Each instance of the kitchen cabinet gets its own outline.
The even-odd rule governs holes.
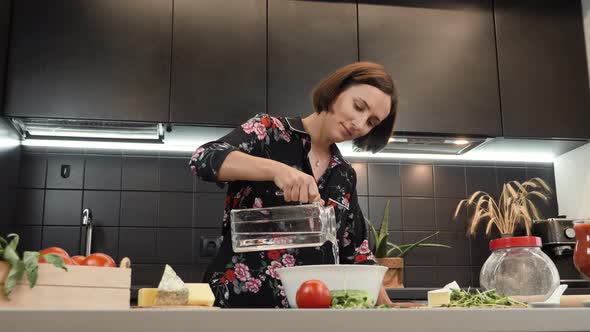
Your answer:
[[[0,0],[0,115],[3,115],[4,101],[4,86],[6,67],[6,60],[8,49],[8,37],[10,22],[10,18],[11,0]]]
[[[357,18],[356,3],[348,1],[302,1],[274,0],[268,2],[268,109],[270,114],[285,116],[304,116],[313,112],[311,97],[312,90],[322,78],[342,66],[358,60],[357,37]]]
[[[10,64],[7,81],[7,116],[154,121],[167,121],[169,117],[169,96],[170,54],[172,31],[172,0],[110,0],[92,1],[58,0],[50,1],[14,0],[13,23],[11,37]]]
[[[541,0],[495,0],[495,14],[501,100],[504,135],[510,137],[575,138],[590,138],[588,127],[590,120],[590,100],[581,1]]]
[[[228,1],[206,0],[174,0],[174,33],[172,55],[170,122],[193,123],[219,125],[238,125],[258,112],[266,112],[266,0],[232,0]]]
[[[491,0],[457,0],[449,1],[425,0],[402,0],[384,1],[360,0],[358,5],[359,49],[360,59],[381,63],[388,69],[397,84],[400,97],[399,114],[395,130],[401,132],[489,135],[500,135],[501,131],[496,56],[495,48],[493,8]]]

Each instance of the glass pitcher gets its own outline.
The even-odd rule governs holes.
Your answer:
[[[585,220],[580,220],[574,221],[574,229],[576,236],[576,244],[574,252],[574,264],[578,271],[588,279],[590,279],[590,219]]]
[[[246,209],[235,209],[230,212],[231,221],[232,244],[234,252],[242,252],[261,251],[302,247],[313,247],[320,246],[329,241],[336,249],[336,235],[335,214],[332,206],[323,206],[318,203],[300,205]]]

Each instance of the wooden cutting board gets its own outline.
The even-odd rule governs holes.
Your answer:
[[[588,301],[590,301],[590,294],[580,294],[578,295],[562,295],[560,299],[560,307],[584,307],[583,302]]]

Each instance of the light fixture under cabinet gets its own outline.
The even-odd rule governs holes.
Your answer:
[[[117,141],[140,142],[161,143],[164,136],[164,129],[162,124],[154,123],[120,122],[118,121],[55,119],[13,118],[12,123],[24,139],[78,139],[104,141]]]

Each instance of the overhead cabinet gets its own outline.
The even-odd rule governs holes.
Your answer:
[[[273,0],[268,2],[268,109],[271,114],[285,116],[304,116],[313,112],[311,97],[312,91],[322,78],[340,67],[358,61],[356,3],[349,1],[305,1]]]
[[[174,33],[172,55],[170,118],[172,122],[224,125],[237,125],[257,113],[266,112],[266,0],[174,0]]]
[[[501,128],[494,32],[493,7],[491,0],[455,0],[451,1],[423,0],[360,1],[358,6],[360,59],[381,63],[388,69],[398,86],[400,97],[398,121],[395,130],[399,132],[489,135],[501,135]]]
[[[504,135],[510,137],[565,138],[590,138],[590,98],[581,1],[545,0],[495,0],[495,7],[500,87]]]
[[[148,121],[169,121],[169,104],[170,55],[172,32],[172,0],[106,0],[94,1],[54,0],[50,1],[14,0],[13,21],[7,87],[7,115],[12,116],[100,119]]]

